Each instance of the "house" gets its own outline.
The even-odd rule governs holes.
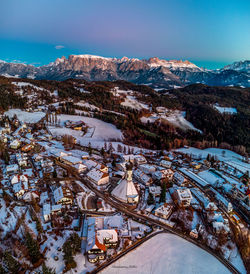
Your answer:
[[[28,157],[26,153],[23,154],[19,153],[20,154],[16,154],[16,158],[19,166],[22,167],[26,167],[28,164]]]
[[[40,195],[40,203],[38,204],[43,205],[45,203],[46,203],[50,200],[48,194],[48,193],[46,190],[44,193],[43,191]]]
[[[143,171],[143,172],[147,174],[151,174],[155,172],[156,171],[156,167],[153,165],[145,164],[141,164],[143,165],[139,165],[139,169]]]
[[[66,205],[74,203],[73,202],[73,196],[71,190],[67,187],[59,186],[61,187],[56,188],[53,193],[55,204],[66,204]]]
[[[138,203],[139,199],[139,195],[137,190],[134,185],[132,178],[133,171],[132,173],[133,166],[131,162],[127,164],[127,170],[124,178],[120,180],[119,181],[117,186],[112,190],[111,195],[122,202],[132,204]]]
[[[214,197],[217,201],[220,206],[224,208],[223,209],[229,213],[233,211],[233,207],[231,203],[232,202],[230,202],[223,196],[217,191],[212,187],[209,188],[209,189]]]
[[[1,136],[0,134],[0,139],[3,143],[7,143],[8,142],[8,138],[6,134],[1,134],[1,129],[0,132]]]
[[[89,171],[86,175],[88,179],[97,185],[101,185],[108,184],[109,182],[109,174],[107,173],[102,172],[102,171],[95,168],[93,168],[93,169]]]
[[[11,179],[11,184],[13,185],[19,183],[28,183],[28,176],[26,175],[14,175]]]
[[[19,182],[13,185],[12,187],[14,194],[18,199],[22,198],[25,193],[29,190],[29,186],[27,181],[23,181],[25,182]]]
[[[172,163],[170,161],[162,160],[161,159],[160,164],[161,166],[167,168],[171,168]]]
[[[127,155],[121,155],[121,160],[127,162],[131,161],[132,163],[136,163],[140,165],[141,164],[146,164],[147,162],[146,158],[142,155],[138,155],[131,154]]]
[[[202,193],[199,189],[195,188],[191,188],[191,191],[192,193],[202,205],[205,210],[208,211],[213,211],[217,210],[217,207],[214,202],[211,202],[209,198],[208,200],[208,196],[207,198],[204,193]]]
[[[30,151],[35,147],[31,144],[27,144],[21,148],[22,153],[23,152],[29,152]]]
[[[69,165],[74,166],[78,164],[82,164],[82,160],[76,157],[72,156],[62,156],[64,157],[60,157],[60,160],[66,164]]]
[[[13,174],[18,172],[19,170],[19,168],[17,164],[14,164],[6,166],[6,173],[9,174]]]
[[[166,204],[164,204],[156,209],[155,211],[155,215],[159,217],[164,219],[168,219],[172,212],[173,208],[173,206],[165,203]]]
[[[207,216],[208,220],[212,223],[213,228],[216,234],[223,230],[224,232],[228,233],[230,231],[228,221],[227,219],[224,219],[221,213],[221,212],[216,211],[218,212],[208,213],[207,212]]]
[[[32,202],[33,200],[37,200],[35,201],[39,200],[39,192],[37,191],[29,191],[25,193],[24,192],[22,199],[26,202]],[[30,185],[29,183],[29,187],[30,189]]]
[[[176,189],[174,193],[174,196],[177,200],[178,205],[182,207],[186,207],[190,206],[191,201],[192,199],[192,195],[190,190],[188,189],[184,189],[178,188],[180,189]]]
[[[50,221],[51,217],[51,207],[50,203],[46,203],[44,204],[43,205],[43,214],[44,222],[46,222]]]
[[[76,169],[78,173],[82,173],[86,171],[87,170],[87,166],[80,163],[77,164],[73,166],[75,169]]]
[[[60,214],[62,209],[62,204],[55,204],[57,205],[52,205],[51,210],[51,215],[56,214]]]
[[[87,230],[87,239],[86,250],[88,261],[92,263],[105,259],[107,249],[116,247],[118,243],[118,234],[116,229],[103,229],[103,218],[98,219],[100,218],[89,217],[87,221],[88,225]]]
[[[193,238],[197,239],[199,235],[198,236],[198,232],[197,229],[194,229],[190,231],[189,235]]]
[[[17,139],[13,140],[10,144],[10,148],[14,149],[18,149],[21,145],[21,144],[20,140]]]
[[[149,189],[149,194],[150,192],[153,196],[155,200],[155,197],[160,196],[161,192],[161,187],[159,186],[150,186]]]
[[[99,163],[97,163],[97,166],[96,164],[95,169],[97,169],[105,173],[108,173],[108,167],[103,164]]]
[[[81,154],[82,159],[84,160],[89,158],[89,153],[82,151]]]
[[[199,169],[201,168],[201,164],[197,162],[193,162],[195,161],[191,162],[191,167],[193,167],[193,168],[198,170]]]
[[[96,167],[98,163],[96,161],[89,159],[85,160],[83,160],[83,164],[86,165],[88,170],[90,170],[95,167]]]
[[[118,242],[118,235],[116,230],[114,229],[104,229],[100,230],[97,230],[97,239],[99,243],[105,245],[107,248],[112,247],[116,247]]]
[[[175,172],[173,176],[173,179],[176,184],[180,186],[182,186],[183,185],[185,181],[185,177],[178,172]]]
[[[50,152],[50,154],[58,159],[62,158],[60,157],[69,156],[70,154],[71,153],[66,153],[65,151],[57,149],[51,149]]]
[[[147,186],[151,185],[152,183],[152,178],[147,175],[142,171],[140,169],[136,169],[133,173],[134,178],[140,182],[141,183]]]
[[[172,179],[173,175],[173,171],[171,169],[159,168],[159,170],[154,172],[152,175],[152,178],[155,180],[161,180],[166,178],[170,180]]]

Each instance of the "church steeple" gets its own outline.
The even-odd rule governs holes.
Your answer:
[[[129,161],[126,165],[126,170],[127,170],[126,174],[126,178],[128,181],[132,181],[132,176],[133,164],[129,158]]]

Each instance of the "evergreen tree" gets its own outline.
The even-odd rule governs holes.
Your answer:
[[[56,169],[54,169],[53,174],[53,178],[57,178],[57,173]]]
[[[160,202],[165,202],[166,200],[166,183],[163,183],[161,189]]]
[[[27,232],[26,235],[26,246],[28,250],[29,255],[31,259],[32,264],[33,263],[36,263],[41,257],[41,252],[40,254],[39,246],[36,240],[33,239],[29,232]]]
[[[5,252],[3,256],[3,259],[4,263],[6,266],[9,272],[13,274],[18,273],[18,271],[20,267],[20,265],[18,261],[12,256],[10,252]]]
[[[115,159],[113,159],[112,164],[113,167],[116,167],[116,163]]]
[[[7,274],[7,272],[0,263],[0,274]]]
[[[88,148],[88,152],[91,157],[93,150],[91,146],[91,143],[89,141]]]
[[[149,205],[151,205],[155,203],[155,201],[153,196],[151,192],[150,192],[148,196],[147,203]]]
[[[77,265],[73,257],[75,254],[81,251],[81,239],[77,233],[73,233],[67,240],[63,245],[63,250],[64,256],[63,256],[67,270],[70,270],[71,268],[75,268]]]
[[[42,266],[42,274],[56,274],[55,270],[46,266],[44,262]]]

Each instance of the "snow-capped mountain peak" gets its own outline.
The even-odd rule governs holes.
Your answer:
[[[250,60],[247,60],[243,61],[235,62],[232,64],[228,65],[223,68],[223,70],[234,70],[242,72],[250,73]]]

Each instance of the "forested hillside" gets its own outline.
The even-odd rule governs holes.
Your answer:
[[[245,150],[250,151],[250,136],[249,132],[250,124],[250,89],[237,87],[211,87],[199,84],[191,85],[184,88],[168,90],[157,92],[148,86],[135,84],[124,81],[106,81],[90,82],[82,80],[70,79],[65,81],[29,80],[0,77],[0,108],[5,111],[8,107],[25,109],[28,105],[28,99],[35,93],[39,94],[39,98],[33,101],[29,108],[33,108],[46,103],[53,112],[53,102],[59,102],[59,107],[55,111],[63,113],[73,114],[81,112],[114,124],[123,131],[127,143],[153,149],[169,149],[185,145],[194,145],[198,147],[219,146],[233,149],[244,154]],[[193,124],[199,130],[183,129],[161,119],[156,119],[154,123],[142,122],[141,118],[156,114],[159,105],[171,111],[181,111],[186,113],[185,119]],[[237,112],[233,114],[221,113],[213,106],[217,104],[223,107],[235,108]],[[140,107],[129,107],[128,99],[134,101]],[[18,92],[22,87],[22,97]],[[132,91],[132,95],[128,92]]]

